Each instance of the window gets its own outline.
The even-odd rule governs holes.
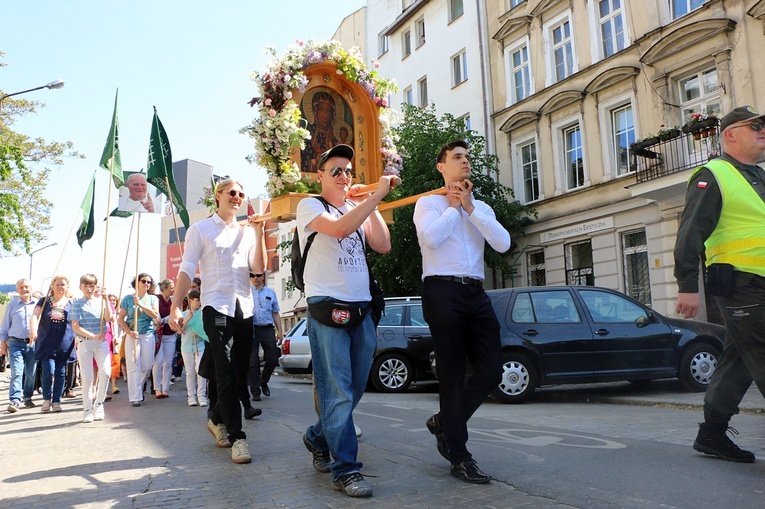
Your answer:
[[[521,4],[521,3],[526,0],[508,0],[509,6],[509,8],[517,7],[516,6]]]
[[[462,120],[464,124],[465,128],[466,131],[470,131],[472,130],[471,123],[471,118],[469,113],[468,113],[459,118],[463,119]]]
[[[525,292],[518,295],[512,309],[511,318],[515,323],[581,323],[581,318],[571,295],[568,290],[561,291]]]
[[[712,68],[697,73],[689,77],[679,81],[680,92],[682,104],[683,118],[683,123],[687,123],[693,113],[701,112],[719,114],[721,113],[721,105],[717,73],[716,69]]]
[[[468,79],[467,72],[467,59],[465,50],[452,57],[452,86],[455,87]]]
[[[546,280],[545,261],[544,250],[535,251],[527,253],[527,258],[528,286],[546,286]]]
[[[704,4],[705,0],[671,0],[672,10],[672,14],[674,20],[685,15],[700,7]]]
[[[522,170],[523,181],[524,203],[528,203],[539,199],[540,191],[540,184],[539,179],[536,146],[535,141],[519,147]]]
[[[598,11],[602,56],[607,57],[625,48],[625,36],[623,19],[622,0],[600,0],[598,3]]]
[[[386,306],[385,313],[381,317],[378,326],[403,326],[404,306]]]
[[[584,241],[569,244],[565,244],[566,283],[569,285],[594,286],[594,280],[593,261],[591,241],[589,239]]]
[[[407,9],[410,5],[411,6],[414,1],[415,0],[402,0],[402,11]]]
[[[407,87],[407,88],[403,90],[403,102],[406,104],[412,105],[414,104],[413,99],[413,94],[412,87]]]
[[[389,37],[386,35],[378,35],[378,56],[381,56],[388,52],[389,48]]]
[[[416,46],[419,47],[423,45],[426,41],[425,34],[425,23],[424,18],[419,18],[415,23],[416,35],[417,39],[416,42]]]
[[[449,0],[449,23],[450,23],[462,15],[464,11],[463,0]]]
[[[428,106],[428,98],[427,81],[427,77],[424,77],[418,81],[419,105],[424,108]]]
[[[406,30],[402,35],[402,59],[410,55],[412,50],[411,41],[411,30]]]
[[[616,171],[617,175],[622,175],[630,172],[629,159],[629,145],[635,141],[636,142],[632,108],[631,103],[624,106],[611,110],[612,142],[613,153],[615,154],[616,166]]]
[[[585,178],[583,161],[581,131],[579,124],[563,129],[564,155],[564,165],[566,176],[567,191],[584,186]]]
[[[570,23],[568,16],[564,20],[550,29],[551,48],[555,82],[560,81],[574,73],[574,62]]]
[[[624,281],[624,293],[629,296],[642,303],[649,306],[651,305],[651,295],[648,258],[645,229],[621,234],[621,246],[623,259]]]
[[[647,318],[646,310],[632,302],[621,296],[602,291],[590,290],[582,290],[580,294],[587,308],[595,322],[604,323],[628,323],[633,324],[640,319]]]
[[[509,74],[508,84],[509,88],[508,93],[508,105],[516,103],[528,97],[532,93],[528,48],[528,43],[525,41],[519,45],[511,47],[506,50],[507,59],[506,63]]]

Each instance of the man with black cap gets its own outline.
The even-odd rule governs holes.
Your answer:
[[[372,496],[372,489],[360,474],[361,463],[357,461],[358,445],[351,413],[363,395],[376,346],[376,332],[369,306],[371,300],[369,275],[364,247],[365,240],[375,252],[386,253],[391,249],[389,229],[376,208],[390,190],[391,175],[381,177],[376,191],[366,197],[347,199],[353,176],[352,161],[355,153],[350,146],[340,144],[320,155],[317,175],[322,191],[320,197],[302,199],[297,208],[297,225],[300,245],[305,247],[308,236],[317,231],[305,260],[305,292],[308,306],[307,327],[312,355],[314,378],[318,396],[320,416],[317,422],[308,428],[303,438],[304,445],[313,454],[313,465],[319,472],[332,472],[332,488],[354,498]]]
[[[700,258],[705,260],[707,288],[715,298],[727,328],[724,348],[705,394],[704,418],[693,446],[696,451],[730,461],[751,463],[755,461],[754,453],[739,449],[726,435],[731,417],[739,411],[739,404],[753,380],[765,396],[765,172],[757,164],[765,152],[765,117],[749,106],[735,108],[722,119],[720,138],[723,154],[695,170],[689,179],[685,209],[682,215],[675,248],[675,274],[679,288],[676,312],[687,318],[696,317],[700,301],[698,287]]]

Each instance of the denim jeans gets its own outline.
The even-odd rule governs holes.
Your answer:
[[[54,359],[44,359],[40,361],[42,369],[42,386],[43,400],[50,401],[54,403],[60,403],[63,394],[66,375],[67,358],[63,355],[59,355]]]
[[[306,431],[306,439],[319,450],[329,450],[334,460],[330,465],[333,481],[343,475],[359,471],[362,465],[357,459],[358,445],[353,422],[352,413],[363,395],[372,363],[376,344],[376,334],[371,315],[367,315],[362,323],[352,328],[338,328],[326,326],[313,319],[309,313],[307,317],[307,328],[311,350],[315,384],[318,395],[320,416],[317,422]],[[330,299],[330,297],[311,297],[306,300],[310,304]]]
[[[34,358],[34,349],[26,342],[15,340],[9,338],[7,342],[8,352],[11,368],[11,376],[9,392],[9,398],[10,402],[22,400],[22,376],[23,378],[23,399],[31,399],[34,391],[35,379],[35,371],[36,361]]]

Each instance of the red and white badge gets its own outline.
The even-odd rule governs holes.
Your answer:
[[[704,181],[699,181],[697,184],[697,188],[704,189],[707,187],[708,183]]]
[[[347,324],[350,320],[350,311],[348,310],[334,308],[331,313],[331,318],[335,323],[340,324]]]

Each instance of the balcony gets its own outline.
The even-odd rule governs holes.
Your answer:
[[[712,158],[717,157],[721,154],[719,139],[719,122],[716,118],[700,122],[677,132],[675,137],[666,136],[662,139],[655,137],[633,144],[629,149],[630,165],[630,170],[635,173],[638,184],[646,182],[677,173],[703,165]]]

